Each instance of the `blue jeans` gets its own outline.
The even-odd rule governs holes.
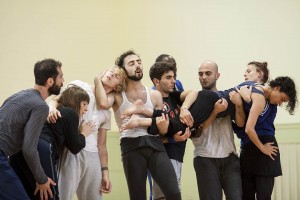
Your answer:
[[[29,200],[29,198],[20,180],[13,169],[9,164],[8,159],[2,150],[0,149],[0,199],[3,200]]]
[[[10,157],[10,164],[15,171],[19,178],[23,184],[28,195],[32,200],[37,199],[35,200],[40,199],[39,196],[39,192],[37,195],[33,195],[36,187],[36,182],[32,173],[28,166],[26,161],[23,156],[22,151],[20,151],[20,152]],[[41,138],[39,138],[37,149],[38,150],[41,164],[46,175],[50,178],[56,183],[58,182],[57,179],[56,161],[56,157],[54,153],[54,149],[52,144]],[[58,199],[59,194],[58,193],[58,184],[54,185],[56,186],[51,186],[51,189],[53,194],[53,198],[48,197],[49,200],[53,200]]]
[[[202,200],[222,200],[222,191],[223,189],[227,200],[242,200],[242,186],[240,165],[238,157],[232,153],[228,157],[224,158],[212,158],[202,157],[198,156],[194,158],[194,168],[196,173],[197,179],[199,198]]]

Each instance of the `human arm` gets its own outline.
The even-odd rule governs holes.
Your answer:
[[[194,120],[189,110],[188,110],[191,106],[196,100],[198,95],[198,92],[194,91],[189,91],[186,96],[185,95],[184,101],[181,107],[180,112],[180,121],[190,127],[193,125],[194,121]],[[185,93],[184,91],[183,93]]]
[[[114,92],[107,94],[103,86],[102,79],[105,73],[106,72],[102,72],[102,73],[95,77],[94,79],[95,91],[95,95],[97,107],[99,109],[107,109],[111,108],[115,100],[114,97]]]
[[[229,94],[230,100],[234,105],[235,103],[235,122],[238,127],[244,127],[246,119],[246,115],[244,111],[243,105],[242,98],[239,92],[240,90],[237,88],[236,87],[237,91],[231,91]]]
[[[252,107],[251,107],[247,122],[246,121],[246,126],[245,131],[250,139],[256,146],[261,152],[267,155],[272,159],[274,160],[274,155],[275,157],[278,150],[278,147],[274,146],[271,145],[274,143],[270,143],[262,144],[256,132],[255,127],[258,118],[260,113],[262,112],[265,106],[266,102],[265,98],[263,95],[256,93],[252,93],[251,95],[252,103]]]
[[[176,133],[171,137],[172,136],[164,136],[161,138],[163,143],[173,143],[185,141],[187,139],[191,136],[190,128],[188,126],[183,134],[182,135],[182,131],[180,131]]]
[[[110,179],[109,179],[108,160],[108,156],[106,144],[107,134],[107,129],[101,128],[98,131],[98,149],[99,157],[101,165],[102,177],[102,187],[99,189],[104,193],[110,193],[112,189],[112,185]]]
[[[59,118],[57,117],[61,117],[61,115],[60,111],[57,110],[58,103],[57,102],[61,95],[58,95],[53,98],[53,99],[48,102],[49,109],[49,113],[47,119],[48,122],[51,123],[56,123],[56,120]]]
[[[24,134],[22,147],[22,151],[24,158],[36,181],[36,192],[40,191],[41,199],[48,199],[48,196],[53,197],[52,191],[51,190],[50,185],[56,185],[51,179],[47,177],[41,165],[37,148],[38,140],[43,126],[46,120],[49,110],[48,106],[44,103],[45,104],[35,106],[32,108],[28,119],[23,132]]]
[[[226,100],[227,99],[221,98],[223,99],[220,99],[216,102],[214,106],[214,110],[212,111],[210,115],[203,123],[201,127],[201,128],[205,129],[205,128],[209,127],[209,125],[213,122],[216,117],[217,117],[218,113],[225,111],[227,109],[228,103]]]
[[[67,148],[69,149],[71,153],[76,154],[82,150],[85,146],[85,137],[87,137],[92,132],[95,127],[94,121],[90,121],[86,123],[82,121],[78,129],[79,120],[79,117],[77,113],[72,109],[68,108],[63,108],[62,111],[64,117],[60,119],[60,123],[62,123],[62,128],[64,132],[65,133],[63,133],[66,139],[65,143]]]
[[[152,117],[154,112],[154,110],[150,108],[144,106],[143,100],[139,99],[136,101],[128,108],[121,114],[121,119],[132,116],[133,114],[137,114],[142,115],[146,117]]]

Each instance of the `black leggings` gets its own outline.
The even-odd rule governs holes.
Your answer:
[[[207,120],[210,115],[214,109],[215,104],[220,98],[217,92],[203,90],[198,92],[198,96],[193,104],[189,109],[190,112],[194,120],[194,123],[190,130],[194,130],[196,129],[206,120]],[[170,123],[168,129],[167,136],[171,136],[180,131],[184,133],[187,126],[178,120],[170,118]],[[235,111],[235,107],[233,103],[232,104],[229,98],[229,95],[222,95],[222,97],[226,99],[228,103],[228,108],[223,112],[219,113],[217,117],[224,117],[229,114],[233,117],[234,117]],[[152,134],[156,134],[159,132],[158,131],[155,118],[153,118],[151,128],[150,126],[149,133]]]
[[[162,151],[156,151],[149,147],[143,147],[128,152],[123,154],[122,157],[123,166],[126,178],[130,196],[130,200],[146,200],[146,187],[147,169],[151,173],[153,180],[158,184],[164,195],[167,200],[181,200],[181,193],[180,193],[174,169],[166,152]]]

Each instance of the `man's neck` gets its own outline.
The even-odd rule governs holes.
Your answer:
[[[144,87],[141,82],[142,81],[136,81],[128,80],[126,88],[125,92],[126,90],[126,92],[135,91],[143,90],[144,88]]]
[[[39,92],[44,100],[45,99],[49,96],[49,94],[48,89],[46,87],[38,85],[35,85],[34,88],[35,90],[39,91]]]

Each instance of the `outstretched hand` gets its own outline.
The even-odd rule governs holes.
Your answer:
[[[39,191],[40,197],[40,199],[43,200],[48,200],[48,196],[49,194],[50,198],[53,198],[53,194],[51,189],[51,185],[55,186],[56,184],[51,178],[47,177],[48,179],[48,181],[46,183],[42,184],[36,183],[36,188],[34,194],[35,196]]]

